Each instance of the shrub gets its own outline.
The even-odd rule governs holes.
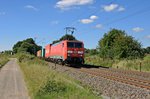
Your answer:
[[[31,60],[35,58],[35,56],[31,55],[28,53],[19,53],[16,55],[20,63],[21,62],[25,62],[29,60]]]

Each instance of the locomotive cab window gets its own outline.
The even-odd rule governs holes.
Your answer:
[[[82,43],[75,43],[75,48],[82,48]]]
[[[67,47],[70,48],[82,48],[82,43],[74,42],[67,42]]]
[[[74,43],[72,42],[67,42],[67,47],[72,48],[74,48]]]

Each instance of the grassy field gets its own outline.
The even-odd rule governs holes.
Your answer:
[[[0,68],[2,68],[9,60],[7,55],[1,54],[0,55]]]
[[[48,64],[46,62],[36,58],[34,58],[34,56],[27,55],[23,55],[19,57],[20,64],[21,68],[23,71],[25,78],[26,83],[28,88],[31,99],[101,99],[101,97],[95,96],[90,89],[86,87],[82,87],[79,82],[75,80],[68,77],[67,75],[59,73],[53,70],[51,70],[48,68]]]
[[[140,71],[140,65],[141,67],[141,71],[150,71],[150,55],[147,55],[143,58],[145,59],[141,59],[127,60],[128,59],[121,60],[117,60],[103,59],[99,57],[96,55],[92,56],[89,56],[85,57],[85,63],[88,64],[94,65],[107,67],[118,68],[126,69],[131,70],[136,70]]]

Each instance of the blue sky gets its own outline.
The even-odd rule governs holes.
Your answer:
[[[77,29],[74,34],[77,39],[84,42],[86,48],[96,48],[99,40],[103,37],[104,33],[108,32],[111,28],[115,28],[125,30],[127,34],[132,36],[140,42],[145,47],[150,46],[150,19],[149,21],[150,15],[150,0],[12,0],[14,1],[6,0],[0,0],[0,51],[12,49],[12,47],[17,41],[26,39],[30,37],[35,38],[36,36],[36,41],[38,44],[43,46],[50,43],[54,40],[58,39],[65,34],[64,28],[69,26],[73,26]]]

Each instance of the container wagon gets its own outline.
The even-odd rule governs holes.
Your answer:
[[[42,48],[41,50],[37,51],[37,57],[43,57],[44,59],[45,55],[45,49]]]
[[[40,50],[38,51],[37,52],[37,57],[42,57],[42,51]]]

